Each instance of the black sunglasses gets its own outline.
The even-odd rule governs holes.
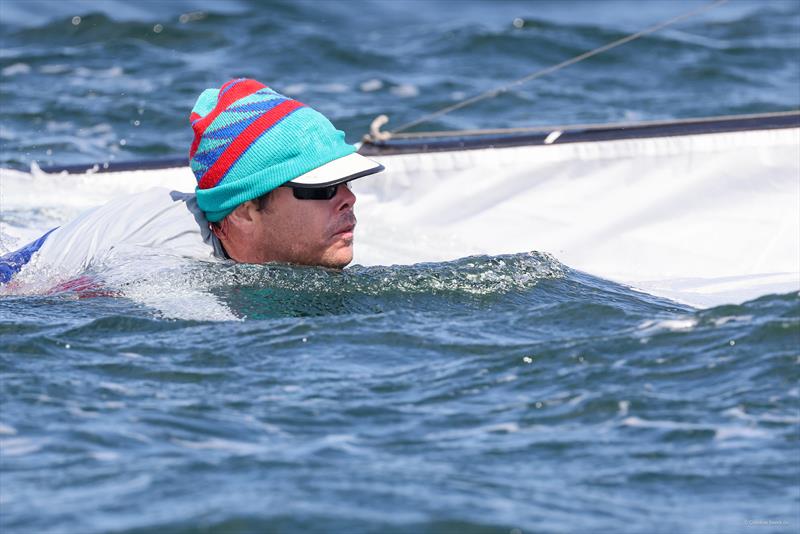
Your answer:
[[[330,186],[318,188],[302,187],[288,185],[284,185],[285,187],[289,187],[293,190],[294,198],[301,200],[328,200],[334,197],[337,193],[339,186],[343,185],[349,189],[350,187],[349,182],[346,182]]]

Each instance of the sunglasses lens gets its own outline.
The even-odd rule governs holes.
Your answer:
[[[332,198],[337,194],[338,185],[339,184],[322,188],[305,188],[293,187],[293,193],[295,198],[302,200],[328,200]]]

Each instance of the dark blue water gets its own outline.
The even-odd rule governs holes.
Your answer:
[[[788,533],[800,527],[800,295],[770,295],[742,304],[697,311],[575,271],[544,254],[524,253],[411,266],[353,267],[339,273],[313,268],[197,265],[151,279],[134,273],[94,296],[72,292],[0,297],[0,533],[260,533],[264,532],[639,533]],[[197,93],[235,76],[253,76],[324,111],[355,141],[377,113],[388,113],[396,125],[703,4],[699,2],[164,2],[14,2],[0,1],[0,165],[25,168],[32,162],[61,164],[185,155],[190,139],[187,115]],[[670,118],[783,110],[800,107],[800,2],[731,2],[706,15],[420,127],[429,129]],[[213,298],[239,321],[184,320],[145,305],[133,296],[163,292],[167,286],[178,296],[191,289]]]
[[[256,0],[137,2],[108,0],[79,2],[3,0],[0,4],[0,122],[0,165],[27,168],[33,160],[45,165],[184,156],[192,139],[187,116],[198,94],[207,87],[218,87],[232,77],[253,77],[324,112],[355,142],[367,131],[373,118],[385,112],[391,119],[388,130],[436,110],[703,5],[706,1],[510,1],[474,2],[406,0],[401,2],[265,1]],[[496,127],[679,118],[789,110],[800,107],[800,6],[797,0],[757,1],[735,0],[703,15],[426,124],[417,129]]]
[[[753,522],[773,522],[757,531],[792,531],[797,520],[800,297],[772,295],[741,305],[696,312],[568,269],[547,256],[525,254],[409,267],[355,267],[340,274],[317,269],[243,266],[205,272],[210,290],[246,321],[222,323],[166,320],[124,298],[78,298],[72,294],[0,299],[3,445],[2,520],[5,532],[511,532],[747,532]]]

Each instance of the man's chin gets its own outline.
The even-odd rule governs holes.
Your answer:
[[[351,243],[349,246],[342,247],[325,255],[320,263],[321,266],[336,269],[342,269],[352,261],[353,257],[353,248]]]

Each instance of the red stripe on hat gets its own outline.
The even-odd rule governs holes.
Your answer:
[[[200,189],[208,189],[214,187],[226,174],[230,168],[247,149],[264,133],[282,119],[297,109],[305,105],[295,100],[288,100],[279,104],[262,115],[249,126],[235,139],[206,172],[198,184]]]
[[[224,93],[227,89],[230,86],[235,83],[239,81],[243,81],[243,79],[236,78],[238,79],[232,79],[227,82],[220,87],[220,93]]]
[[[202,136],[206,129],[213,121],[220,114],[231,104],[240,99],[248,96],[267,86],[249,78],[241,81],[219,98],[213,110],[203,118],[192,125],[195,135],[190,151],[189,158],[193,158],[196,152]],[[220,91],[221,93],[226,86],[238,80],[231,80],[224,85]]]

